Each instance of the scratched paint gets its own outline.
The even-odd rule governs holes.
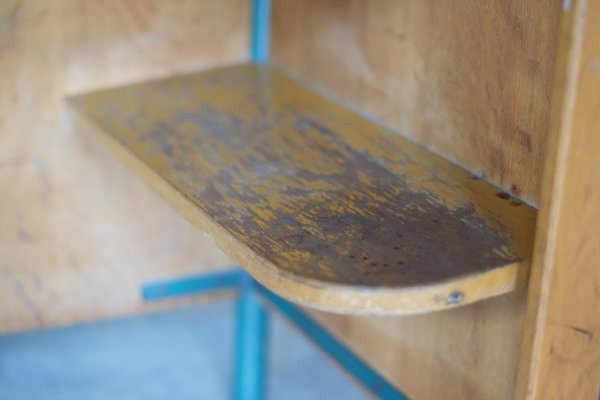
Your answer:
[[[536,211],[514,199],[497,197],[497,190],[467,172],[321,96],[270,67],[247,65],[225,68],[80,96],[72,100],[79,109],[239,241],[280,270],[306,280],[369,288],[411,288],[468,277],[522,261],[530,256]]]

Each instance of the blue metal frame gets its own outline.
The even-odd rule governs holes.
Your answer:
[[[335,360],[373,394],[381,399],[404,400],[408,399],[365,363],[349,349],[338,341],[317,323],[291,303],[276,295],[258,283],[240,268],[225,272],[209,273],[204,275],[148,284],[143,286],[142,295],[145,300],[152,301],[168,298],[231,289],[239,289],[239,296],[237,300],[236,320],[235,383],[233,394],[234,400],[259,400],[264,398],[268,341],[268,315],[260,297],[265,299],[284,315],[311,340]],[[271,0],[253,0],[253,7],[251,41],[251,60],[256,63],[263,63],[268,61],[269,56]]]
[[[336,360],[340,366],[353,376],[367,389],[374,395],[382,399],[399,400],[408,400],[408,398],[402,394],[390,384],[349,349],[337,340],[316,322],[297,307],[288,301],[283,299],[256,282],[254,282],[261,294],[310,339],[324,351]]]
[[[204,275],[185,277],[172,280],[163,281],[143,285],[142,290],[142,296],[144,300],[149,301],[159,300],[172,297],[180,297],[182,296],[231,289],[239,289],[241,280],[240,271],[233,269],[232,270],[221,272],[208,273]]]
[[[254,0],[253,5],[252,27],[251,36],[251,61],[258,63],[263,63],[268,61],[269,56],[270,34],[270,18],[271,9],[270,0]]]
[[[239,272],[241,291],[238,299],[236,323],[235,382],[233,398],[237,400],[259,400],[264,398],[266,354],[267,350],[268,316],[254,288],[253,281],[248,275]],[[270,15],[271,5],[269,0],[253,0],[250,50],[251,60],[256,63],[266,63],[269,57]]]
[[[232,289],[239,289],[236,322],[236,350],[234,399],[239,400],[258,400],[264,398],[264,388],[268,342],[268,315],[262,303],[261,298],[269,303],[318,346],[329,355],[361,384],[374,395],[382,399],[404,400],[408,399],[349,349],[330,334],[316,322],[293,304],[270,291],[250,277],[246,272],[239,268],[230,271],[213,273],[145,285],[141,288],[145,300],[152,301],[174,297]]]
[[[247,275],[239,273],[242,277],[240,294],[237,301],[235,368],[233,395],[234,400],[259,400],[264,398],[266,377],[265,368],[267,359],[268,327],[268,315],[257,292],[254,288],[252,279]]]

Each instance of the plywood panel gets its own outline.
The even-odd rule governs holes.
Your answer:
[[[550,0],[544,1],[522,0],[474,2],[466,0],[455,1],[319,0],[275,0],[273,14],[273,59],[299,75],[409,137],[531,203],[538,203],[546,141],[558,20],[561,2]]]
[[[510,294],[453,310],[417,316],[395,317],[364,317],[336,315],[309,310],[310,314],[314,317],[411,398],[419,400],[450,399],[460,400],[513,399],[515,382],[515,371],[518,355],[525,294],[523,289]]]
[[[546,145],[560,9],[560,2],[512,1],[473,2],[328,0],[320,1],[275,0],[273,14],[273,59],[305,80],[403,134],[533,204],[538,204]],[[395,318],[346,317],[316,312],[311,313],[391,380],[416,399],[513,399],[515,392],[515,379],[526,294],[522,291],[457,310],[422,316]]]
[[[10,0],[0,4],[0,159],[0,299],[0,331],[8,331],[134,311],[141,307],[137,292],[140,281],[166,276],[176,276],[228,264],[229,260],[207,240],[95,143],[75,134],[63,100],[68,93],[109,86],[244,60],[247,56],[248,2],[243,0],[169,1],[137,0],[88,1],[66,0],[45,1],[41,0],[22,1]]]
[[[555,82],[557,94],[553,102],[553,116],[543,195],[543,206],[536,239],[535,255],[528,293],[527,320],[523,343],[519,374],[518,399],[598,399],[600,388],[600,269],[600,121],[598,114],[600,107],[600,2],[581,0],[571,2],[562,20],[560,52]]]

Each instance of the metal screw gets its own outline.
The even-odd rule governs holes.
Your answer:
[[[449,294],[446,300],[446,304],[450,305],[452,304],[456,304],[462,301],[464,296],[462,292],[460,292],[456,291],[458,292],[453,292]]]

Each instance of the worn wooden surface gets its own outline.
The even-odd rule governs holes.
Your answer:
[[[404,1],[274,0],[272,50],[274,61],[324,90],[450,159],[534,203],[538,204],[546,146],[559,18],[562,2],[546,1],[488,1],[484,3],[467,1]],[[516,370],[518,361],[525,296],[522,291],[447,312],[400,318],[369,318],[318,313],[322,322],[385,375],[416,399],[514,399]]]
[[[445,161],[341,107],[267,66],[244,65],[77,96],[70,100],[79,111],[166,183],[190,203],[184,206],[212,223],[199,225],[209,231],[225,248],[231,243],[246,249],[242,254],[230,254],[275,292],[299,302],[342,312],[375,313],[401,313],[422,312],[465,304],[512,290],[525,273],[531,245],[536,213],[530,208]]]
[[[424,400],[451,399],[456,400],[476,399],[481,400],[514,400],[514,382],[516,363],[519,353],[519,336],[512,333],[520,331],[526,293],[523,287],[509,294],[442,312],[400,317],[376,317],[337,315],[310,310],[306,310],[340,340],[346,344],[390,381],[402,389],[411,399]]]
[[[249,4],[246,0],[185,1],[123,0],[86,1],[82,0],[1,0],[0,5],[0,278],[0,331],[5,332],[134,312],[145,309],[139,298],[139,284],[144,281],[191,274],[230,264],[229,260],[200,233],[99,146],[74,132],[63,101],[69,93],[143,80],[247,59]]]
[[[492,1],[384,0],[274,0],[273,5],[272,53],[274,61],[294,71],[303,78],[422,144],[534,204],[538,204],[547,133],[558,22],[562,2],[553,0],[496,0]]]
[[[593,1],[582,0],[573,2],[564,15],[561,33],[561,47],[555,82],[557,94],[553,106],[553,127],[547,164],[540,222],[537,232],[534,263],[528,294],[528,308],[519,373],[518,399],[597,399],[600,388],[600,120],[598,112],[600,108],[600,3]]]

